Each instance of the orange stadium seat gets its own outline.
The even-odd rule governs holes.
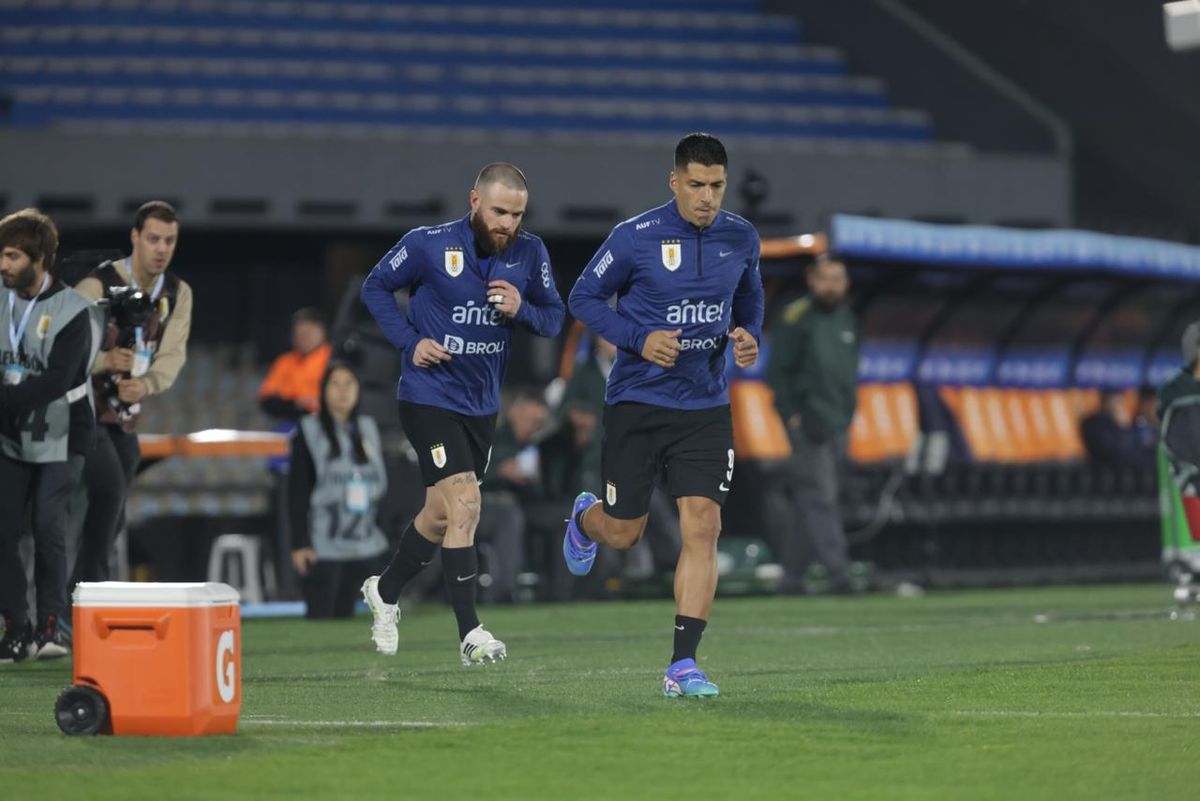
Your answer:
[[[860,385],[858,389],[858,407],[849,434],[849,455],[855,462],[869,463],[905,457],[912,448],[919,428],[915,390],[908,383],[885,384],[873,383]]]
[[[735,381],[730,384],[730,402],[733,422],[735,455],[741,459],[783,459],[791,455],[791,447],[785,426],[774,406],[773,392],[765,382],[751,380]]]
[[[1012,463],[1080,459],[1084,454],[1078,428],[1082,411],[1099,405],[1095,390],[1033,390],[939,386],[939,395],[957,420],[974,458],[981,461]]]

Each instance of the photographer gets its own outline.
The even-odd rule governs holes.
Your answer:
[[[89,501],[82,535],[81,548],[72,582],[107,580],[110,551],[120,525],[126,494],[141,456],[135,430],[144,397],[163,393],[172,386],[185,362],[192,307],[192,292],[187,283],[167,271],[178,243],[179,221],[173,206],[161,201],[151,201],[138,208],[130,235],[133,252],[126,260],[104,263],[76,286],[79,292],[93,301],[107,302],[108,318],[93,375],[97,419],[100,423],[95,446],[83,469]]]

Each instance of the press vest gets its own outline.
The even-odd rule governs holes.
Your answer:
[[[87,313],[90,301],[72,289],[64,287],[58,291],[37,301],[19,344],[19,353],[14,353],[9,337],[10,325],[15,329],[28,303],[19,298],[11,314],[9,299],[12,290],[0,290],[0,364],[19,364],[27,371],[25,380],[44,373],[48,367],[49,357],[59,333],[81,313]],[[33,463],[61,462],[67,460],[70,430],[70,405],[75,402],[84,402],[88,397],[88,386],[86,381],[43,407],[36,409],[17,424],[15,431],[6,425],[0,428],[0,451],[10,458]]]
[[[336,426],[341,455],[335,458],[327,436],[317,415],[308,415],[300,419],[299,429],[312,458],[316,479],[311,495],[309,510],[311,542],[319,560],[346,561],[372,558],[388,550],[387,540],[375,522],[379,503],[387,488],[386,473],[382,459],[381,440],[375,420],[366,416],[359,416],[359,430],[368,460],[366,464],[354,463],[352,440],[344,426]]]

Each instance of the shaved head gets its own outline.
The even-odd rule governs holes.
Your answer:
[[[528,186],[523,172],[513,164],[506,162],[497,162],[486,165],[480,172],[473,187],[477,190],[481,190],[488,185],[497,183],[511,190],[522,192],[528,192]]]
[[[478,245],[485,252],[492,255],[502,252],[514,242],[519,234],[528,199],[528,189],[524,175],[519,168],[509,162],[497,162],[485,166],[478,175],[475,186],[470,192],[471,224]]]

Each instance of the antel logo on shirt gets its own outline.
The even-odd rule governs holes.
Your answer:
[[[667,323],[672,324],[709,324],[718,322],[723,319],[725,310],[725,301],[716,304],[699,301],[693,303],[685,299],[681,303],[669,306],[667,312]]]
[[[483,342],[467,341],[457,336],[445,334],[443,345],[451,354],[460,355],[482,355],[499,354],[505,350],[505,342]]]
[[[503,313],[486,305],[476,306],[474,301],[470,301],[464,306],[455,306],[452,310],[452,321],[461,325],[496,326],[501,325],[504,319]]]

